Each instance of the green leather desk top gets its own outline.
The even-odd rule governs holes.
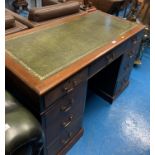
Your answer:
[[[6,52],[14,59],[23,66],[30,72],[41,80],[43,80],[59,71],[88,54],[108,43],[114,40],[119,36],[123,34],[133,28],[137,24],[130,22],[124,22],[116,18],[112,18],[112,17],[102,13],[98,11],[91,13],[74,20],[70,22],[59,25],[52,28],[48,28],[35,32],[11,39],[6,41]]]

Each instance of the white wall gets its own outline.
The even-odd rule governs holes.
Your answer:
[[[42,0],[27,0],[28,4],[28,7],[29,9],[35,7],[41,7],[42,5]]]

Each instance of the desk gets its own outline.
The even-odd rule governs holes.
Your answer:
[[[88,79],[92,80],[97,83],[94,87],[92,83],[92,88],[106,99],[112,101],[127,86],[130,73],[136,52],[138,47],[143,33],[144,26],[114,17],[105,13],[99,11],[95,11],[84,15],[80,15],[69,19],[63,19],[53,23],[31,29],[17,34],[13,34],[6,37],[6,80],[8,85],[20,95],[25,103],[37,116],[40,121],[45,133],[45,150],[44,154],[52,155],[59,154],[64,154],[81,136],[83,132],[82,123],[87,87]]]

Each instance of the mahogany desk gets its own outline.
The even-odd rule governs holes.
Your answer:
[[[87,88],[88,78],[91,87],[100,95],[111,102],[114,98],[120,94],[127,85],[134,58],[140,42],[143,32],[144,26],[117,18],[99,11],[95,11],[87,14],[78,16],[68,19],[63,19],[58,22],[55,22],[29,30],[15,34],[6,37],[6,84],[8,85],[22,97],[26,104],[36,115],[40,121],[45,133],[45,145],[44,154],[52,155],[59,154],[63,154],[79,139],[83,132],[82,123]]]

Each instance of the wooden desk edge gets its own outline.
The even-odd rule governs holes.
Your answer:
[[[143,30],[145,26],[140,24],[136,24],[138,25],[124,34],[122,35],[124,36],[123,39],[120,35],[115,41],[117,42],[115,44],[111,43],[109,43],[91,53],[85,56],[81,59],[75,62],[57,73],[50,77],[46,79],[41,81],[36,77],[32,75],[22,66],[17,62],[14,60],[6,53],[6,68],[10,71],[12,72],[18,77],[32,89],[39,95],[42,95],[57,85],[71,76],[82,69],[87,66],[98,58],[117,46],[128,39],[135,34]],[[61,25],[64,21],[66,22],[66,20],[61,21],[60,20]],[[68,18],[67,21],[69,21],[72,19]],[[38,29],[40,27],[37,27],[37,31]],[[22,35],[22,33],[19,34]]]

